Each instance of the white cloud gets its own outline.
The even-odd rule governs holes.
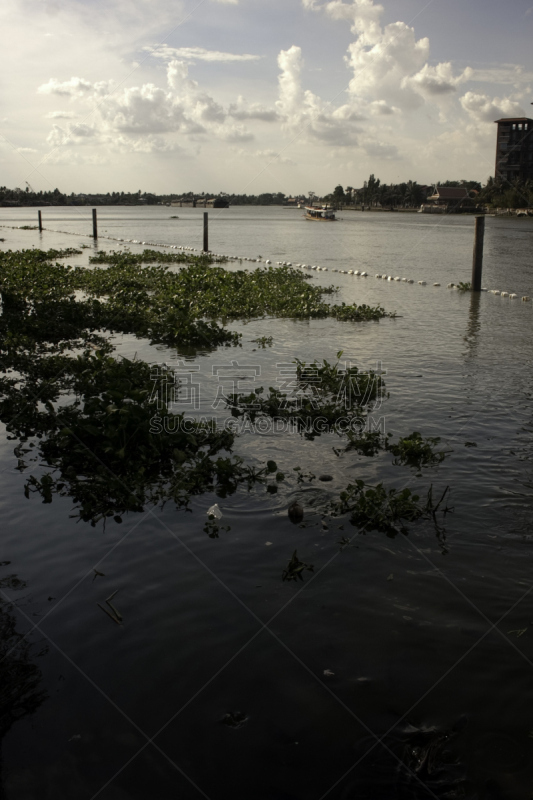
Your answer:
[[[72,97],[81,96],[90,92],[93,88],[92,83],[83,79],[73,76],[70,80],[61,82],[54,78],[50,79],[48,83],[40,85],[37,90],[39,94],[53,94],[68,97]]]
[[[45,115],[45,118],[50,119],[73,119],[78,116],[76,113],[68,111],[53,111],[55,112],[50,112]]]
[[[343,146],[357,144],[357,128],[354,123],[362,118],[354,107],[344,106],[337,109],[331,108],[316,95],[302,88],[302,74],[303,62],[301,48],[293,46],[287,50],[280,53],[278,57],[278,64],[281,70],[279,77],[279,98],[276,104],[278,112],[286,129],[299,137],[328,143],[333,146]]]
[[[509,98],[503,98],[495,97],[491,99],[487,94],[478,94],[470,91],[460,98],[460,102],[463,108],[475,122],[481,122],[492,123],[496,120],[502,117],[525,116],[523,107]]]
[[[235,62],[258,61],[262,56],[250,54],[238,54],[212,50],[199,47],[189,47],[173,48],[165,44],[156,47],[150,46],[143,47],[143,50],[158,58],[169,61],[175,59],[189,61],[224,62]]]
[[[98,136],[98,131],[93,127],[83,123],[79,124],[71,124],[65,129],[55,123],[46,140],[48,145],[55,148],[64,146],[86,144]]]
[[[454,76],[452,64],[449,62],[437,64],[433,68],[426,63],[419,72],[414,75],[405,77],[402,81],[402,86],[407,86],[412,88],[423,96],[431,98],[438,96],[456,92],[458,86],[462,83],[470,79],[473,71],[468,66],[459,76]]]
[[[239,120],[252,119],[260,120],[266,122],[273,122],[279,119],[277,111],[273,108],[268,108],[258,103],[249,104],[244,97],[239,96],[236,103],[230,104],[228,110],[228,114],[234,118]]]
[[[510,63],[504,63],[502,64],[487,64],[481,67],[473,67],[469,79],[472,82],[484,82],[494,84],[511,85],[516,86],[533,80],[533,72],[525,70],[522,65]]]
[[[55,123],[46,141],[52,147],[85,145],[89,139],[106,147],[115,140],[120,143],[120,148],[134,152],[167,152],[177,147],[175,139],[168,140],[165,136],[178,134],[195,138],[207,136],[226,142],[250,142],[255,136],[239,121],[246,118],[265,119],[275,113],[256,104],[250,106],[243,97],[226,109],[189,77],[188,66],[184,61],[172,60],[167,66],[167,87],[163,88],[151,83],[126,88],[119,92],[107,94],[109,83],[93,84],[93,93],[88,98],[92,112],[93,124],[89,125],[84,122],[70,125],[65,129]],[[62,112],[51,112],[51,119],[64,118]],[[76,86],[79,79],[64,82],[69,86]]]

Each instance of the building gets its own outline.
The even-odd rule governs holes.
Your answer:
[[[444,187],[436,186],[433,193],[427,197],[427,201],[440,206],[446,206],[459,207],[468,200],[470,196],[467,188],[459,186],[449,187]]]
[[[505,118],[495,121],[498,126],[496,152],[495,178],[510,181],[517,179],[523,180],[533,180],[533,120],[525,117]]]

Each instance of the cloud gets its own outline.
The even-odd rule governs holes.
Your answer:
[[[278,64],[281,70],[279,77],[279,98],[275,106],[286,130],[307,140],[315,140],[335,146],[357,145],[357,133],[358,129],[354,123],[362,118],[354,107],[348,106],[332,109],[317,96],[308,90],[303,91],[301,78],[303,65],[301,48],[294,46],[285,51],[282,50],[278,57]]]
[[[266,122],[273,122],[279,119],[278,111],[272,108],[268,108],[257,103],[249,104],[243,96],[239,96],[236,103],[229,105],[228,114],[234,118],[239,120],[252,119],[260,120]]]
[[[95,124],[69,124],[66,129],[55,123],[46,141],[51,147],[84,145],[91,139],[95,143],[108,147],[114,141],[120,142],[120,147],[131,152],[166,152],[177,149],[175,139],[169,139],[165,136],[179,134],[195,139],[206,137],[232,143],[246,142],[254,139],[254,135],[242,123],[243,119],[270,119],[274,112],[256,104],[250,105],[241,97],[227,109],[201,88],[189,75],[187,63],[173,59],[167,64],[167,86],[163,87],[150,83],[126,88],[119,92],[107,94],[109,83],[93,84],[93,92],[88,98]],[[53,119],[65,118],[62,112],[52,112],[49,116]],[[72,79],[67,84],[73,87],[78,79]]]
[[[475,122],[488,122],[492,123],[496,120],[502,117],[525,116],[523,107],[518,103],[509,98],[503,98],[495,97],[491,99],[487,94],[478,94],[470,91],[460,98],[460,102],[463,108]]]
[[[45,118],[50,119],[73,119],[78,116],[76,113],[68,111],[53,111],[55,112],[50,112],[45,115]]]
[[[276,164],[295,165],[295,163],[292,159],[283,156],[274,150],[270,149],[260,150],[255,151],[254,156],[261,159],[265,159]]]
[[[412,76],[406,76],[402,81],[402,87],[409,86],[422,95],[431,98],[437,96],[453,93],[457,91],[457,87],[462,83],[470,79],[473,71],[468,66],[459,76],[454,76],[451,62],[444,62],[432,67],[426,63],[420,71]]]
[[[385,116],[392,115],[396,113],[400,113],[400,109],[393,106],[388,105],[384,100],[373,101],[373,102],[369,104],[369,108],[370,112],[373,116]]]
[[[473,67],[469,79],[472,82],[485,82],[493,84],[514,85],[522,84],[533,80],[533,72],[524,70],[522,65],[510,63],[494,64],[488,64],[481,67]]]
[[[122,136],[108,138],[112,150],[116,150],[122,153],[169,153],[186,152],[177,143],[158,136],[147,136],[138,139]]]
[[[93,84],[83,79],[73,76],[70,80],[61,82],[54,78],[50,79],[47,83],[38,87],[37,92],[40,94],[53,94],[61,96],[70,97],[82,96],[93,90]]]
[[[98,132],[95,128],[84,123],[79,124],[71,124],[65,129],[55,123],[46,140],[48,145],[55,148],[65,146],[81,144],[92,143],[93,138],[98,136]]]
[[[147,46],[142,49],[153,56],[168,61],[175,59],[189,61],[224,62],[243,62],[260,60],[262,57],[258,55],[248,54],[237,54],[205,49],[200,47],[191,47],[173,48],[166,45],[160,45],[156,47]]]
[[[400,158],[398,147],[394,145],[381,143],[377,141],[374,141],[363,144],[363,148],[367,155],[380,159],[391,160]]]

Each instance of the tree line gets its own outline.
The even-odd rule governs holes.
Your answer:
[[[25,190],[18,188],[12,189],[2,186],[0,190],[0,206],[52,206],[153,205],[168,204],[177,200],[189,201],[207,198],[222,198],[231,205],[283,205],[288,197],[282,192],[255,195],[218,193],[218,194],[188,192],[180,194],[158,194],[140,191],[79,194],[65,194],[57,190],[35,192],[28,185]],[[372,173],[361,188],[337,185],[333,192],[322,198],[314,197],[315,201],[331,203],[338,207],[357,206],[392,208],[418,208],[433,192],[434,186],[422,185],[412,180],[396,184],[385,184]],[[463,180],[440,182],[439,187],[461,186],[469,191],[471,205],[493,208],[514,208],[533,207],[533,180],[516,180],[511,182],[490,177],[484,187],[479,182]]]
[[[417,208],[425,202],[428,196],[433,194],[435,186],[421,185],[412,180],[396,184],[381,183],[372,173],[361,188],[337,185],[332,193],[325,196],[324,200],[339,207],[348,206],[359,206],[389,208]],[[466,188],[470,196],[466,203],[475,206],[483,206],[493,208],[514,208],[533,207],[533,181],[517,179],[511,182],[490,177],[484,187],[480,182],[464,180],[439,182],[436,186]]]
[[[33,191],[28,185],[25,190],[18,188],[12,189],[2,186],[0,190],[0,206],[51,206],[152,205],[169,204],[173,201],[182,200],[187,201],[219,197],[233,205],[282,205],[286,199],[286,195],[280,192],[276,193],[264,193],[257,195],[217,193],[217,194],[188,192],[184,193],[160,194],[139,191],[135,192],[110,192],[106,193],[68,194],[60,192],[57,188],[50,191]]]

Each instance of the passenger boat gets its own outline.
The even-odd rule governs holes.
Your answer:
[[[309,220],[328,221],[336,221],[335,215],[333,210],[324,206],[321,208],[305,207],[306,214],[305,218]]]

